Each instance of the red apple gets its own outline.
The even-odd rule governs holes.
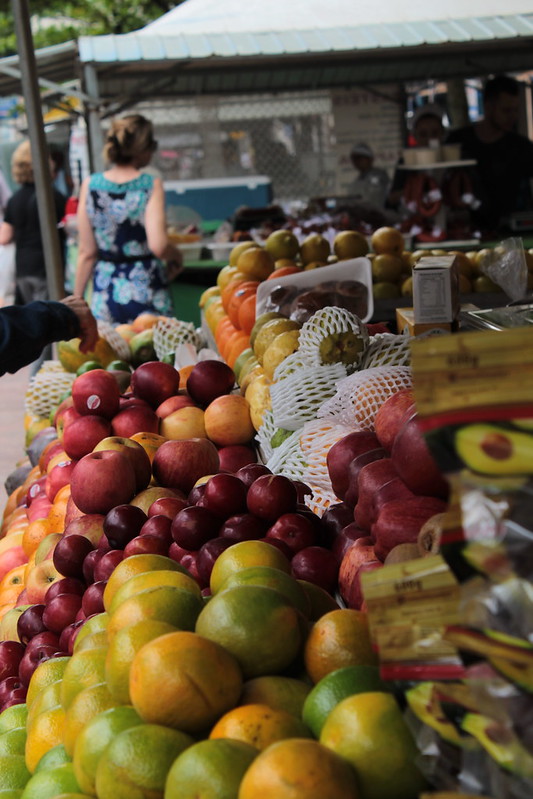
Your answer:
[[[137,367],[132,374],[130,386],[133,395],[145,400],[155,409],[164,401],[177,393],[179,389],[180,377],[178,370],[171,365],[161,361],[147,361]]]
[[[197,564],[198,552],[191,552],[183,555],[180,561],[180,566],[181,564],[193,578],[202,588],[203,584],[200,578]]]
[[[84,624],[84,620],[77,620],[65,627],[60,636],[59,643],[60,650],[65,652],[71,656],[73,653],[73,648],[76,637],[79,631]]]
[[[66,593],[71,593],[83,596],[86,589],[85,583],[78,579],[70,577],[66,577],[53,583],[48,589],[44,598],[44,603],[46,604],[58,595]]]
[[[364,563],[378,560],[375,553],[372,545],[362,546],[357,546],[354,544],[345,554],[339,568],[338,582],[340,593],[345,602],[349,607],[353,607],[352,603],[356,602],[355,596],[358,596],[356,586],[356,576],[360,566]]]
[[[27,562],[28,558],[22,546],[18,545],[19,546],[13,546],[7,549],[0,554],[0,580],[12,569]]]
[[[54,500],[58,491],[70,482],[72,473],[77,461],[75,460],[65,460],[55,465],[46,476],[46,485],[45,490],[47,499],[52,503]],[[84,417],[87,418],[93,418],[91,417]]]
[[[176,542],[172,542],[172,543],[169,547],[168,556],[172,558],[176,563],[181,563],[181,560],[185,555],[190,554],[196,555],[197,554],[180,546]]]
[[[38,463],[40,472],[43,474],[46,472],[49,461],[63,450],[62,444],[57,437],[57,430],[56,433],[56,438],[49,443],[42,452]],[[69,397],[70,401],[71,397]]]
[[[380,487],[373,496],[374,518],[376,518],[382,506],[391,501],[398,500],[409,499],[415,496],[412,491],[408,488],[400,477],[395,477]]]
[[[57,635],[51,631],[48,630],[35,634],[26,645],[26,654],[44,645],[48,646],[55,647],[57,652],[60,650],[59,639]]]
[[[62,415],[58,418],[57,429],[58,437],[62,443],[63,441],[64,433],[68,426],[81,417],[77,410],[73,406],[66,409]]]
[[[87,554],[83,563],[83,578],[87,584],[91,584],[94,580],[94,570],[96,563],[104,554],[104,550],[95,549]]]
[[[382,458],[364,465],[359,473],[358,480],[358,500],[354,510],[354,519],[359,527],[369,531],[375,516],[374,503],[374,495],[384,484],[398,476],[390,458]]]
[[[167,550],[173,541],[171,529],[172,521],[169,517],[162,514],[158,514],[148,518],[141,528],[139,535],[142,536],[154,536],[162,539],[165,545]]]
[[[25,645],[18,641],[5,640],[0,642],[0,682],[9,677],[18,677],[18,671],[20,662],[25,651]]]
[[[424,496],[433,496],[447,499],[449,492],[449,487],[426,443],[418,424],[417,415],[408,419],[397,434],[392,448],[391,457],[393,463],[398,474],[413,493]]]
[[[187,494],[200,477],[217,473],[219,466],[219,458],[216,446],[209,439],[197,438],[181,440],[170,440],[165,442],[157,449],[152,463],[153,475],[159,485],[179,489]]]
[[[76,506],[71,496],[69,496],[67,502],[64,523],[66,527],[73,519],[78,518],[84,515],[80,509]]]
[[[447,505],[443,500],[430,496],[416,496],[412,498],[390,501],[382,506],[376,519],[372,526],[372,535],[376,543],[374,547],[377,558],[383,560],[392,549],[399,544],[406,543],[416,543],[420,529],[431,516],[445,511]]]
[[[154,411],[149,405],[128,407],[119,411],[112,419],[111,425],[113,435],[128,438],[135,434],[144,432],[155,433],[159,433],[159,420]]]
[[[195,402],[186,394],[175,394],[162,402],[156,409],[156,415],[161,419],[165,418],[175,411],[181,409],[181,408],[190,406],[197,407]]]
[[[169,546],[165,540],[159,536],[145,534],[138,536],[129,541],[124,550],[124,557],[128,557],[139,554],[152,554],[167,555]]]
[[[265,537],[268,542],[271,539],[278,539],[284,541],[294,554],[305,548],[316,546],[317,542],[317,536],[315,527],[311,521],[301,514],[297,513],[286,513],[281,515],[269,529]]]
[[[86,556],[94,547],[89,539],[81,535],[70,535],[66,537],[64,535],[57,543],[53,552],[53,562],[57,570],[65,577],[70,577],[78,579],[83,578],[83,563]]]
[[[54,564],[52,559],[46,559],[32,568],[29,573],[25,585],[26,597],[29,603],[34,604],[43,603],[47,591],[52,583],[63,578],[63,576],[57,569]]]
[[[204,543],[218,536],[218,532],[221,525],[221,519],[209,509],[195,505],[184,508],[172,519],[171,528],[171,533],[174,541],[182,547],[190,551],[195,551],[200,549]]]
[[[353,508],[357,504],[359,492],[359,487],[358,482],[361,469],[368,464],[387,457],[387,452],[383,447],[379,447],[361,454],[353,459],[348,466],[348,486],[345,495],[345,503]]]
[[[216,537],[208,541],[201,546],[197,553],[196,562],[198,573],[201,585],[208,586],[213,566],[220,553],[235,543],[231,540],[226,538]],[[182,558],[181,565],[189,568]]]
[[[264,538],[268,529],[268,522],[249,513],[244,513],[232,516],[226,519],[219,531],[218,536],[229,539],[235,543],[239,541],[248,540],[255,540]]]
[[[221,447],[218,451],[220,463],[219,468],[221,472],[227,472],[234,474],[241,468],[250,464],[257,462],[257,452],[253,447],[246,445],[235,444]]]
[[[354,431],[338,440],[329,450],[326,457],[326,463],[333,490],[338,498],[344,501],[349,482],[348,467],[351,461],[359,455],[380,446],[376,435],[370,431]]]
[[[17,622],[17,633],[19,641],[25,645],[36,635],[46,631],[47,627],[46,623],[43,619],[44,612],[46,604],[34,604],[25,610],[20,615]]]
[[[301,549],[295,553],[291,561],[291,574],[296,579],[302,579],[319,586],[332,595],[337,587],[338,567],[338,563],[332,552],[324,547],[312,545]]]
[[[105,581],[100,581],[88,586],[82,598],[82,602],[81,607],[86,617],[95,614],[104,612],[103,595],[107,582]]]
[[[138,442],[130,438],[115,435],[104,438],[96,444],[93,450],[94,452],[106,450],[117,450],[121,452],[129,458],[132,464],[135,473],[136,481],[136,493],[142,491],[149,485],[152,475],[150,458],[144,447]]]
[[[63,534],[64,536],[77,535],[85,536],[96,547],[104,533],[103,524],[105,514],[94,514],[87,514],[74,519],[66,526]]]
[[[297,501],[297,492],[296,488],[290,479],[282,475],[272,475],[259,476],[250,486],[247,495],[247,506],[250,513],[273,522],[286,513],[291,513],[295,510]]]
[[[348,607],[358,610],[362,609],[364,601],[364,594],[361,581],[361,578],[363,574],[383,567],[383,563],[378,560],[370,560],[362,563],[356,571],[353,583],[349,589],[346,597],[343,596]]]
[[[35,499],[27,509],[27,517],[29,522],[33,521],[39,518],[46,518],[51,510],[52,504],[48,499],[46,495],[41,495]]]
[[[233,371],[225,362],[213,359],[201,361],[194,366],[187,379],[186,386],[187,391],[191,398],[201,406],[206,407],[217,397],[230,393],[235,384],[235,375]]]
[[[112,419],[118,411],[120,392],[117,382],[112,374],[103,369],[94,369],[82,374],[75,379],[72,386],[72,393],[73,405],[77,412],[82,415],[97,414],[108,419]]]
[[[78,460],[85,455],[92,451],[95,446],[104,438],[110,435],[111,429],[111,425],[110,421],[102,416],[94,415],[89,415],[81,416],[66,427],[63,436],[63,444],[65,451],[70,458],[74,460]]]
[[[19,704],[24,703],[27,689],[27,684],[23,683],[18,675],[15,675],[4,678],[0,683],[0,707],[2,711],[8,707],[12,702],[13,697],[25,697],[17,701],[12,704]]]
[[[122,550],[112,549],[102,554],[94,566],[93,575],[94,582],[107,581],[116,567],[123,559],[125,555]]]
[[[266,465],[258,463],[253,463],[241,467],[235,474],[248,488],[258,477],[272,474],[271,470]]]
[[[124,394],[120,396],[119,407],[119,411],[131,408],[138,407],[140,408],[151,409],[150,404],[141,398],[135,397],[131,394]]]
[[[188,499],[187,504],[192,505],[201,504],[201,501],[205,492],[206,483],[199,483],[191,489],[188,495]]]
[[[352,522],[346,525],[336,536],[332,544],[331,549],[338,563],[340,564],[347,550],[358,540],[364,538],[368,538],[368,531],[359,528],[356,522]]]
[[[103,526],[104,532],[112,549],[123,549],[129,541],[139,535],[142,528],[147,519],[147,515],[141,508],[128,504],[122,504],[116,506],[109,511],[104,519]]]
[[[136,479],[134,470],[130,460],[123,452],[112,450],[97,452],[92,452],[80,459],[72,473],[71,484],[71,495],[77,507],[85,513],[93,514],[98,513],[106,514],[112,507],[129,502],[135,496]]]
[[[286,542],[280,539],[276,538],[265,538],[258,540],[261,540],[276,548],[286,557],[290,562],[294,554],[293,550],[290,548]]]
[[[43,645],[30,651],[26,651],[19,665],[19,679],[21,683],[27,687],[33,674],[39,663],[52,657],[58,652],[57,647],[43,644]]]
[[[245,512],[247,504],[247,488],[241,480],[232,474],[222,472],[213,476],[206,482],[202,500],[202,505],[214,514],[223,518],[227,518],[236,514]]]
[[[179,490],[166,487],[158,486],[153,485],[147,488],[135,495],[130,504],[140,508],[148,515],[149,508],[156,500],[165,497],[179,498],[183,500],[185,499],[185,494]],[[185,505],[189,505],[188,501]]]
[[[149,518],[156,515],[163,515],[172,520],[179,511],[190,504],[188,500],[175,497],[162,497],[155,500],[150,506],[147,514]]]
[[[47,495],[45,494],[47,475],[43,474],[42,476],[32,482],[29,486],[26,495],[26,506],[29,507],[35,499],[39,496]]]
[[[43,615],[43,621],[48,629],[57,634],[61,633],[65,627],[75,621],[77,613],[82,605],[82,597],[77,594],[68,593],[70,594],[59,594],[47,603]]]
[[[414,395],[411,389],[402,389],[389,397],[380,407],[377,412],[374,419],[374,429],[380,445],[390,452],[397,434],[408,417],[412,415],[415,409]]]
[[[343,502],[328,506],[321,518],[322,526],[325,532],[328,541],[332,543],[337,535],[349,524],[353,521],[353,508]]]

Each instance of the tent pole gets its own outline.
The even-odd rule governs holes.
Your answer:
[[[89,143],[89,151],[90,167],[91,171],[96,172],[102,171],[104,167],[102,151],[104,144],[101,122],[98,109],[91,101],[86,103],[87,115],[87,123]],[[98,97],[98,81],[96,71],[92,65],[85,65],[83,68],[84,88],[88,95],[94,97]]]
[[[58,232],[48,149],[45,137],[41,104],[37,78],[36,62],[31,31],[28,0],[11,0],[19,55],[22,89],[25,101],[35,181],[37,201],[45,263],[48,291],[50,299],[57,300],[64,296],[64,273],[63,260]]]

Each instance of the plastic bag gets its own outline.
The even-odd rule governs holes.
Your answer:
[[[502,241],[482,258],[480,267],[482,272],[503,289],[506,294],[514,301],[524,298],[527,292],[527,278],[528,272],[522,239],[513,237]]]

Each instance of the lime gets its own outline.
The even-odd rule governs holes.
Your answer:
[[[130,364],[125,361],[121,360],[113,360],[107,365],[106,370],[109,371],[126,371],[131,372],[132,368]]]
[[[54,799],[58,795],[68,792],[78,793],[80,789],[75,777],[72,763],[64,763],[64,764],[45,770],[40,771],[34,774],[25,786],[22,796],[26,799]]]
[[[26,739],[26,731],[25,727],[19,727],[0,734],[0,755],[24,755]]]
[[[98,369],[102,369],[103,365],[99,362],[95,360],[90,360],[81,364],[76,371],[76,376],[78,376],[92,370]]]
[[[58,766],[71,762],[71,759],[67,753],[63,744],[58,744],[44,754],[39,761],[33,773],[37,773],[40,771],[49,770]]]
[[[23,789],[31,776],[26,765],[24,756],[20,755],[2,755],[0,758],[0,790],[15,789]]]
[[[165,789],[165,799],[195,799],[200,796],[221,797],[237,797],[240,783],[244,774],[258,753],[256,748],[240,740],[220,739],[200,741],[182,752],[174,762],[168,774]]]
[[[14,728],[25,726],[28,713],[28,709],[26,703],[21,703],[5,709],[0,715],[0,734]]]

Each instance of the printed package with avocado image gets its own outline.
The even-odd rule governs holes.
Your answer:
[[[418,740],[424,755],[428,753],[428,740],[440,755],[454,753],[456,784],[462,793],[522,799],[533,796],[533,330],[530,326],[498,331],[469,332],[417,341],[411,343],[414,392],[421,427],[430,450],[450,484],[451,500],[440,530],[439,552],[460,585],[460,623],[446,626],[441,638],[456,649],[464,665],[461,679],[447,683],[428,681],[414,685],[405,693],[411,715],[416,719]]]

